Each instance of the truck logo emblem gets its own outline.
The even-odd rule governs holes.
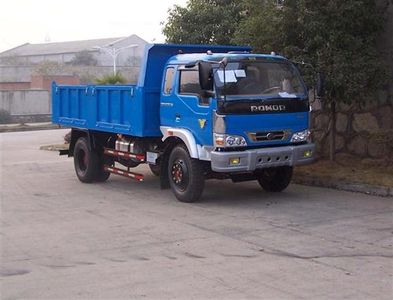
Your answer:
[[[273,140],[275,138],[275,134],[273,133],[268,133],[266,136],[267,139],[269,140]]]
[[[275,104],[271,105],[265,105],[253,106],[255,105],[250,106],[251,113],[252,112],[261,112],[276,111],[274,112],[280,111],[284,111],[286,110],[286,106],[284,105],[278,105]]]
[[[206,119],[198,119],[199,125],[202,130],[204,128],[206,123]]]

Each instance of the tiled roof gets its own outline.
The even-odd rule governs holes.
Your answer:
[[[49,43],[33,44],[27,43],[5,51],[0,53],[0,57],[17,56],[23,56],[46,55],[55,54],[70,53],[74,53],[79,52],[85,50],[93,50],[93,47],[100,46],[100,47],[122,41],[123,40],[130,37],[122,37],[118,38],[112,38],[98,39],[86,40],[63,42]],[[132,35],[130,38],[142,39],[136,35]]]

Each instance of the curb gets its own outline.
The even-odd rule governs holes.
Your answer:
[[[312,186],[331,188],[344,191],[355,192],[371,195],[383,197],[393,197],[393,187],[380,186],[358,183],[352,183],[339,181],[329,178],[316,177],[312,177],[302,174],[295,174],[293,181],[294,183],[303,185]]]
[[[46,145],[40,146],[39,150],[53,151],[57,151],[68,150],[69,148],[69,144],[54,144],[52,145]]]
[[[37,125],[39,126],[32,125],[28,125],[8,126],[0,126],[0,133],[11,132],[31,131],[41,130],[56,129],[63,129],[63,127],[59,127],[58,125],[54,124],[48,124],[46,125]]]

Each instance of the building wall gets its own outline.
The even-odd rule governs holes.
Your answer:
[[[51,114],[51,106],[50,95],[49,91],[45,90],[19,90],[17,91],[0,91],[0,110],[2,109],[8,111],[12,116],[27,115],[47,115]]]
[[[336,117],[336,127],[335,148],[336,153],[342,153],[354,155],[361,158],[381,159],[393,162],[393,108],[390,102],[366,107],[340,105]],[[328,157],[330,148],[329,133],[329,129],[331,125],[330,114],[326,111],[313,111],[311,115],[312,122],[313,141],[316,143],[318,156]]]
[[[30,89],[31,85],[31,83],[29,82],[0,82],[0,90],[17,90]]]
[[[76,85],[80,84],[80,80],[78,76],[56,75],[52,76],[38,75],[33,75],[31,78],[31,88],[34,89],[38,89],[51,90],[51,85],[54,80],[57,84]]]
[[[0,82],[30,82],[31,75],[32,71],[32,67],[24,66],[0,66]]]
[[[113,68],[110,66],[102,67],[104,66],[59,66],[52,70],[48,70],[46,75],[76,76],[80,78],[81,82],[94,82],[94,78],[101,77],[104,75],[110,74],[113,72]],[[31,82],[31,77],[37,74],[37,67],[35,66],[28,67],[24,66],[0,66],[0,83],[5,82]],[[118,69],[126,78],[129,83],[136,83],[139,75],[140,69],[139,67],[118,67]]]

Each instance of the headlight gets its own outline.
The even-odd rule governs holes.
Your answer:
[[[247,146],[247,143],[244,137],[235,135],[220,134],[214,133],[214,145],[217,147],[240,147]]]
[[[306,142],[310,142],[311,134],[311,133],[308,129],[303,131],[294,133],[291,139],[291,142],[294,143]]]

